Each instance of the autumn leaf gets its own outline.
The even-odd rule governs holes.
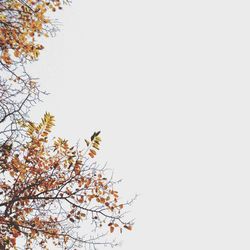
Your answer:
[[[114,231],[114,227],[112,226],[110,226],[110,233],[113,233]]]

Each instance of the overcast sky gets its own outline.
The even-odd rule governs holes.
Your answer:
[[[32,119],[38,119],[46,110],[57,116],[55,134],[69,139],[72,143],[90,136],[93,131],[101,129],[103,139],[102,150],[98,158],[101,163],[108,162],[108,166],[115,170],[115,176],[124,180],[120,188],[122,196],[126,198],[132,197],[136,193],[141,194],[131,210],[131,216],[136,218],[134,231],[125,235],[121,250],[144,249],[189,250],[224,250],[250,250],[250,131],[250,73],[250,28],[249,1],[193,0],[156,1],[140,0],[88,0],[75,0],[70,7],[65,8],[58,17],[62,23],[61,32],[54,38],[46,40],[46,47],[38,63],[33,66],[33,75],[40,77],[40,86],[52,94],[44,99],[44,103],[33,108]]]

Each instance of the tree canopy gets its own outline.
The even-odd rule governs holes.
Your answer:
[[[123,221],[124,207],[129,204],[120,203],[118,193],[111,178],[107,178],[105,168],[99,168],[96,162],[91,161],[99,148],[101,140],[98,132],[93,134],[88,143],[88,147],[84,150],[79,149],[78,146],[70,146],[67,141],[60,138],[49,141],[48,137],[54,124],[54,118],[47,112],[40,123],[24,122],[20,125],[25,129],[27,138],[26,142],[18,151],[13,153],[9,147],[2,148],[1,153],[0,180],[0,242],[14,248],[18,237],[24,237],[26,241],[25,245],[27,250],[31,247],[33,242],[40,245],[44,250],[49,239],[53,239],[54,244],[67,248],[68,245],[85,243],[91,245],[95,244],[100,236],[90,235],[85,239],[75,228],[85,224],[94,225],[95,229],[106,227],[112,234],[114,230],[132,229],[131,223]]]
[[[56,32],[57,28],[50,16],[52,12],[62,9],[62,5],[69,1],[51,0],[2,0],[0,4],[0,68],[1,72],[0,85],[0,249],[30,249],[36,246],[47,250],[50,244],[66,249],[75,249],[83,246],[95,249],[99,244],[115,246],[116,242],[109,239],[109,234],[132,229],[132,221],[125,220],[126,208],[132,201],[125,202],[121,201],[111,172],[104,167],[99,166],[95,160],[96,155],[100,148],[101,140],[100,131],[94,133],[86,142],[86,146],[77,145],[70,145],[66,139],[51,137],[51,130],[55,124],[55,118],[47,111],[39,124],[29,120],[29,109],[39,101],[43,93],[40,89],[37,80],[29,75],[26,69],[26,64],[37,60],[43,46],[39,41],[41,36],[48,36]]]

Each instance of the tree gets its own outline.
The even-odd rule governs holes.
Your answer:
[[[46,36],[55,32],[56,28],[51,19],[47,17],[48,10],[55,11],[58,9],[62,9],[62,1],[58,0],[4,0],[0,2],[0,37],[1,59],[2,66],[8,71],[10,71],[15,75],[15,70],[10,67],[14,65],[22,64],[26,61],[32,61],[37,59],[40,52],[43,48],[42,44],[37,42],[37,37]],[[65,3],[68,1],[63,1]]]
[[[108,234],[132,229],[132,222],[125,219],[126,208],[131,202],[121,202],[115,186],[117,182],[112,179],[112,174],[105,167],[101,167],[94,161],[101,144],[100,132],[95,132],[86,143],[86,147],[82,150],[79,145],[70,146],[68,141],[60,138],[52,139],[50,135],[54,122],[54,117],[46,112],[41,122],[37,124],[29,120],[29,109],[40,100],[41,91],[36,79],[32,78],[26,71],[26,64],[36,61],[43,46],[38,41],[38,37],[53,35],[57,28],[48,14],[62,8],[62,4],[69,2],[58,0],[2,0],[0,4],[0,64],[1,68],[0,89],[0,249],[30,249],[36,246],[46,249],[50,243],[65,249],[71,249],[84,246],[95,249],[97,245],[103,244],[116,245],[116,243],[104,237]],[[83,228],[87,231],[81,235],[79,228]]]
[[[91,245],[100,244],[100,235],[89,235],[87,239],[73,230],[83,223],[94,226],[95,231],[99,228],[109,228],[110,233],[116,230],[122,231],[123,229],[132,230],[132,223],[123,220],[125,206],[130,204],[120,203],[118,192],[114,189],[115,182],[105,176],[106,168],[99,168],[96,163],[91,160],[99,149],[101,139],[98,132],[93,134],[85,151],[81,150],[76,146],[70,147],[67,141],[60,138],[53,140],[52,145],[48,142],[48,137],[54,124],[54,117],[46,113],[41,123],[36,125],[32,122],[24,122],[20,125],[25,129],[28,139],[18,152],[13,153],[8,148],[1,151],[0,184],[0,244],[13,248],[17,245],[16,238],[25,238],[25,249],[30,249],[33,244],[39,244],[44,250],[47,246],[48,240],[52,239],[54,244],[66,249],[71,246]]]
[[[0,3],[0,67],[1,72],[0,85],[0,117],[1,137],[0,144],[8,143],[12,140],[19,134],[18,142],[20,142],[20,131],[17,125],[17,120],[22,119],[27,119],[30,108],[40,100],[40,97],[43,92],[39,88],[37,80],[31,77],[26,70],[26,64],[37,60],[41,50],[43,49],[43,45],[37,41],[39,37],[47,37],[56,33],[57,27],[47,13],[62,9],[62,3],[68,3],[68,0],[2,0]]]

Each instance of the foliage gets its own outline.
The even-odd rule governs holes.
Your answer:
[[[62,4],[68,2],[59,0],[0,0],[0,69],[1,73],[0,82],[0,124],[1,134],[0,143],[7,143],[19,134],[17,141],[20,140],[20,131],[17,125],[17,120],[27,118],[30,108],[40,100],[40,95],[45,93],[40,90],[37,80],[31,77],[26,70],[26,63],[36,61],[43,47],[38,38],[45,37],[55,34],[57,27],[53,23],[53,19],[50,18],[48,14],[62,8]]]
[[[62,0],[28,0],[24,1],[18,0],[5,0],[0,2],[0,37],[1,59],[1,64],[7,67],[21,59],[25,58],[27,60],[34,60],[38,58],[40,52],[43,48],[43,45],[38,43],[36,38],[43,36],[47,37],[53,30],[51,20],[46,15],[48,11],[55,11],[61,8]]]
[[[72,230],[82,223],[85,222],[94,224],[96,228],[108,228],[111,233],[115,230],[122,232],[123,228],[130,230],[132,229],[131,223],[123,221],[123,212],[125,204],[119,202],[119,197],[118,193],[114,188],[114,181],[105,177],[105,169],[100,169],[92,160],[94,148],[96,141],[100,145],[101,137],[94,135],[86,150],[81,150],[76,146],[70,147],[67,141],[59,138],[53,140],[52,145],[48,141],[48,137],[54,124],[54,118],[47,112],[39,125],[32,122],[24,122],[20,125],[26,130],[26,134],[28,138],[26,144],[21,147],[18,153],[13,153],[9,147],[1,149],[0,184],[0,245],[5,245],[11,248],[15,247],[17,243],[17,238],[25,238],[25,243],[26,249],[30,249],[35,244],[39,244],[43,250],[47,247],[48,240],[52,239],[55,244],[67,249],[77,242],[93,245],[100,243],[96,241],[99,236],[92,236],[86,239],[79,235],[77,231]]]
[[[69,0],[0,0],[0,139],[0,249],[30,249],[36,246],[46,249],[51,243],[64,249],[70,249],[85,246],[95,249],[96,245],[104,244],[113,246],[117,244],[104,238],[107,233],[122,232],[123,229],[132,230],[132,222],[124,220],[125,208],[131,202],[121,202],[112,177],[107,169],[99,167],[94,160],[101,143],[100,131],[94,133],[89,140],[85,140],[86,148],[81,150],[78,145],[70,146],[67,140],[59,138],[50,138],[51,129],[54,125],[54,117],[46,112],[41,122],[37,124],[29,120],[29,112],[31,107],[37,103],[45,92],[41,91],[36,79],[30,76],[26,69],[26,64],[37,60],[43,45],[39,42],[41,37],[47,37],[56,33],[57,27],[49,15],[61,8],[63,4],[67,4]],[[79,228],[84,228],[86,232],[82,235]]]

